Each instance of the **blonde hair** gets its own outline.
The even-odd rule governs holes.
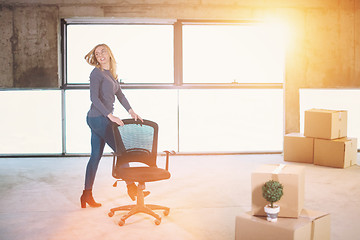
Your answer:
[[[110,48],[105,44],[98,44],[87,54],[85,55],[85,59],[87,63],[95,67],[100,68],[103,72],[103,70],[100,64],[97,60],[95,55],[95,51],[98,47],[102,46],[106,48],[110,56],[110,67],[109,71],[110,71],[115,80],[117,80],[118,77],[116,73],[116,62],[112,52]]]

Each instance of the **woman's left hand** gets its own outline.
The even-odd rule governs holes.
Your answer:
[[[132,110],[134,109],[131,109],[128,111],[132,118],[136,121],[139,119],[142,123],[143,121],[143,119]]]

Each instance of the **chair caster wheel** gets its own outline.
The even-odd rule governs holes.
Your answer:
[[[109,212],[108,215],[109,217],[113,217],[114,216],[114,212]]]
[[[125,223],[125,221],[121,220],[120,220],[118,224],[119,226],[123,226]]]
[[[163,216],[168,216],[169,214],[169,210],[164,210],[163,214],[165,215]]]
[[[157,219],[154,221],[156,225],[160,225],[161,221],[161,219]]]

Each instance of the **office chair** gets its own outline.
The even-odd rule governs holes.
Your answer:
[[[161,217],[152,210],[164,210],[164,215],[167,216],[170,210],[168,207],[150,204],[144,204],[144,195],[145,183],[169,179],[171,175],[168,170],[169,162],[169,155],[175,153],[173,152],[165,151],[166,155],[166,164],[165,169],[157,167],[157,153],[158,127],[157,123],[147,120],[142,121],[131,119],[123,119],[124,126],[113,125],[113,130],[116,146],[116,151],[113,156],[112,176],[117,179],[113,186],[116,187],[117,181],[137,182],[137,204],[122,206],[110,209],[108,216],[112,217],[116,211],[130,211],[122,216],[119,225],[122,226],[125,224],[125,220],[136,213],[145,213],[155,217],[155,224],[158,225],[161,223]],[[119,167],[125,163],[129,163],[131,167]]]

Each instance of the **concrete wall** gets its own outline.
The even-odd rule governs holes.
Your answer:
[[[261,19],[276,18],[281,19],[287,23],[291,32],[287,54],[285,90],[285,132],[300,131],[299,88],[360,88],[360,0],[354,0],[207,0],[133,0],[129,1],[121,0],[80,0],[76,1],[68,0],[0,0],[0,45],[2,52],[0,56],[0,88],[56,88],[60,86],[59,48],[60,30],[60,18],[93,17],[139,18],[212,19]]]
[[[58,26],[59,20],[58,7],[54,6],[39,6],[35,7],[23,6],[0,7],[1,36],[0,39],[1,48],[3,53],[1,57],[0,67],[1,73],[0,87],[7,88],[40,88],[59,87],[58,68]]]

